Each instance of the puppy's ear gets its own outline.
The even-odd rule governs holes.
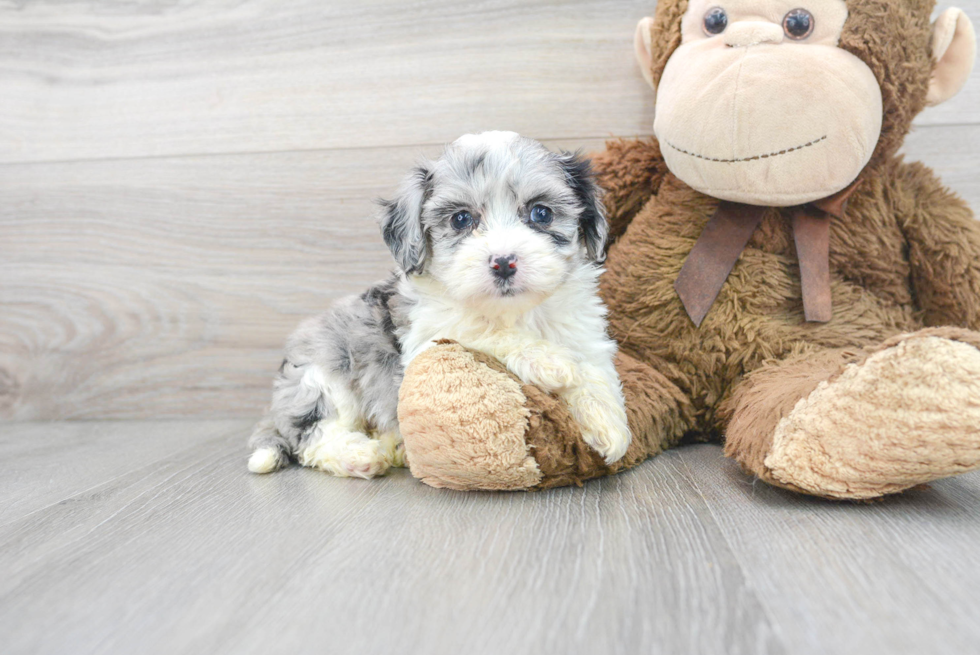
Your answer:
[[[419,166],[405,179],[394,200],[380,200],[383,210],[381,222],[383,238],[401,269],[408,274],[422,272],[427,258],[428,245],[422,221],[422,207],[431,189],[432,173],[427,163]]]
[[[608,228],[604,207],[601,200],[602,192],[595,180],[590,160],[579,153],[562,152],[558,159],[566,175],[566,180],[575,193],[583,208],[579,223],[580,236],[586,248],[589,258],[596,263],[605,262],[605,250],[608,234]]]

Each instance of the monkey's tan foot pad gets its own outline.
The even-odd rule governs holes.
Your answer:
[[[582,439],[580,431],[563,402],[532,386],[524,384],[494,358],[464,348],[455,342],[444,341],[420,354],[407,368],[399,397],[399,421],[411,473],[430,486],[464,490],[529,490],[576,484],[612,471]]]
[[[965,331],[929,330],[893,339],[861,361],[847,366],[835,377],[822,383],[776,426],[772,448],[764,461],[776,479],[788,486],[821,496],[845,499],[869,499],[904,490],[923,483],[980,468],[980,351],[973,344],[980,343],[980,335]],[[937,334],[952,334],[963,338],[946,338]]]

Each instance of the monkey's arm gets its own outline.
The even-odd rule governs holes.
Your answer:
[[[895,205],[909,248],[908,255],[911,268],[911,279],[916,303],[927,326],[948,325],[980,330],[980,225],[965,202],[942,185],[931,170],[919,163],[901,166],[901,174],[896,181]]]
[[[659,143],[654,137],[641,140],[619,140],[607,142],[605,151],[591,156],[598,183],[606,192],[603,198],[609,222],[609,244],[614,241],[625,232],[631,220],[651,197],[657,193],[661,182],[668,171],[660,150]]]

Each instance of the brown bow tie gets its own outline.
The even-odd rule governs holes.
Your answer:
[[[712,306],[731,271],[766,212],[766,207],[722,201],[713,217],[708,222],[683,266],[675,284],[675,289],[691,319],[699,327]],[[794,237],[800,266],[805,318],[809,322],[828,322],[832,317],[832,304],[830,286],[829,255],[830,217],[843,218],[847,201],[858,185],[857,181],[847,188],[831,197],[793,208],[792,215]]]

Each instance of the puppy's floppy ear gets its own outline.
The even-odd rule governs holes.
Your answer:
[[[421,164],[403,182],[394,200],[380,200],[383,210],[381,222],[383,239],[400,267],[406,273],[422,273],[429,249],[422,221],[422,207],[431,190],[432,172],[427,164]]]
[[[598,263],[605,262],[605,249],[608,233],[608,228],[604,207],[601,200],[602,191],[597,184],[592,170],[591,161],[579,152],[571,153],[563,151],[557,158],[566,175],[566,180],[575,193],[583,208],[579,223],[579,232],[590,259]]]

